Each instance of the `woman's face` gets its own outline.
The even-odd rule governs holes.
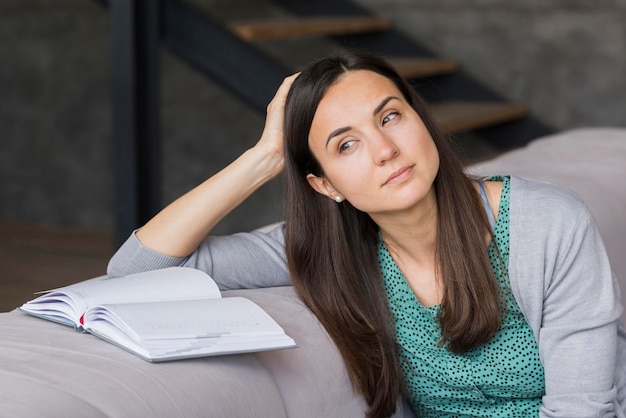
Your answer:
[[[309,134],[309,147],[322,167],[323,177],[308,175],[308,181],[315,190],[333,199],[338,196],[347,200],[356,208],[371,215],[412,209],[428,196],[433,196],[432,185],[439,167],[439,156],[432,138],[419,116],[406,101],[396,86],[387,78],[371,71],[349,71],[330,87],[320,102],[314,117]]]

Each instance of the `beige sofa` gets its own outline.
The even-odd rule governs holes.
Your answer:
[[[92,336],[78,333],[69,328],[28,316],[18,311],[0,314],[0,417],[268,417],[275,418],[362,417],[366,406],[362,398],[353,393],[338,353],[322,328],[298,299],[290,287],[225,292],[225,296],[242,295],[255,301],[270,313],[300,345],[297,349],[188,360],[155,364],[148,363]],[[471,172],[483,174],[508,173],[546,180],[571,188],[586,200],[598,222],[616,273],[626,289],[626,129],[580,129],[540,139],[523,148],[469,168]],[[397,416],[413,416],[406,404],[400,407]]]

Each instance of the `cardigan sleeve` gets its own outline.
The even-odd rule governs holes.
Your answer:
[[[520,193],[511,202],[511,254],[514,261],[510,265],[511,282],[522,309],[535,333],[545,371],[546,393],[540,413],[540,417],[622,417],[624,413],[616,401],[615,375],[617,351],[617,328],[622,309],[620,304],[617,281],[612,273],[603,243],[590,212],[582,201],[573,193],[542,183],[517,181]]]
[[[291,284],[285,259],[283,229],[281,224],[268,231],[256,231],[223,236],[208,236],[193,253],[186,257],[171,257],[157,252],[143,245],[133,232],[127,240],[116,252],[108,263],[107,276],[118,277],[140,272],[160,269],[175,266],[191,267],[204,271],[214,279],[222,290],[282,286]]]

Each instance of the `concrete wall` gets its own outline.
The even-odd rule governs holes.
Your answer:
[[[106,15],[91,1],[16,1],[0,1],[0,128],[2,137],[0,141],[0,220],[19,220],[58,224],[106,226],[110,225],[111,187],[109,142],[110,130],[108,23]]]
[[[114,199],[111,146],[111,99],[109,22],[107,11],[91,0],[3,0],[0,5],[0,125],[2,132],[0,159],[0,222],[13,221],[107,229],[112,228]],[[164,51],[161,58],[162,78],[163,202],[169,202],[216,172],[257,141],[263,127],[263,117],[245,106],[218,86]],[[280,185],[276,182],[264,187],[215,229],[217,233],[245,230],[277,220],[281,216]]]
[[[110,150],[111,130],[109,24],[107,12],[92,0],[3,0],[0,4],[0,178],[0,220],[110,229],[113,223],[112,159]],[[522,0],[358,0],[362,4],[383,15],[391,17],[401,29],[447,57],[459,60],[464,68],[507,98],[527,104],[535,115],[558,129],[592,125],[626,125],[626,18],[626,1]],[[214,84],[163,51],[162,63],[164,199],[166,203],[217,171],[254,142],[262,131],[263,119]],[[276,181],[255,194],[247,204],[226,219],[216,232],[245,230],[280,218],[280,185]],[[263,44],[268,51],[319,54],[323,47],[304,39],[297,42]],[[193,0],[197,4],[218,15],[233,14],[246,8],[232,6],[235,0]],[[253,1],[254,9],[259,12],[259,1]]]

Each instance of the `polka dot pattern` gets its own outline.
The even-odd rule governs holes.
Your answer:
[[[461,355],[452,353],[438,345],[441,335],[437,320],[438,306],[425,307],[420,304],[397,265],[387,250],[383,241],[379,239],[378,256],[391,310],[395,318],[397,338],[401,351],[400,359],[407,383],[410,402],[416,414],[421,417],[520,417],[537,416],[545,390],[544,372],[540,361],[538,348],[534,336],[513,296],[507,274],[509,253],[509,177],[494,177],[489,180],[504,182],[496,225],[494,229],[495,242],[502,257],[502,263],[498,257],[493,241],[489,247],[489,257],[506,302],[502,325],[490,342]]]

